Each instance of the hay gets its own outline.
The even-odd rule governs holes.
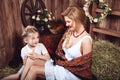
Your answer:
[[[20,69],[21,65],[20,63],[20,66],[16,68],[11,68],[10,66],[6,66],[6,67],[0,69],[0,78],[7,76],[11,74],[14,74],[15,73]]]
[[[101,40],[99,41],[95,41],[93,49],[93,61],[92,70],[94,75],[96,76],[97,80],[120,80],[120,47],[117,46],[112,44],[113,43],[111,43],[107,41]]]

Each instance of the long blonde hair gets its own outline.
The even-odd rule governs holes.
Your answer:
[[[77,5],[74,4],[74,5],[69,6],[65,11],[60,14],[64,17],[65,16],[66,16],[71,19],[75,21],[75,26],[79,24],[81,24],[85,25],[86,21],[86,18],[85,13],[83,9]],[[70,30],[69,29],[65,35],[66,37],[65,36],[66,40],[66,45],[67,43],[68,42],[71,35],[72,35],[72,31]]]
[[[63,12],[61,14],[63,17],[66,16],[71,19],[75,21],[77,23],[75,24],[80,23],[84,25],[86,22],[86,17],[85,13],[83,9],[77,5],[72,5],[70,6]]]

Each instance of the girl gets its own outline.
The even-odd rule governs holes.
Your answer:
[[[43,44],[41,43],[39,43],[39,33],[37,29],[33,26],[29,26],[31,25],[27,26],[24,30],[22,35],[24,43],[26,44],[21,50],[21,56],[23,60],[23,64],[24,64],[18,72],[18,73],[11,75],[2,79],[3,80],[15,80],[19,79],[19,78],[21,74],[21,80],[25,80],[24,79],[29,69],[32,65],[34,65],[38,66],[43,64],[47,61],[45,60],[49,60],[50,58],[50,57],[47,50]],[[40,65],[39,61],[40,59],[41,63]],[[26,65],[28,66],[25,66]]]

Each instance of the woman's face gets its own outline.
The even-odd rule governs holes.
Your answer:
[[[70,28],[72,30],[76,29],[75,28],[75,21],[74,21],[66,16],[64,17],[66,24],[66,26]]]

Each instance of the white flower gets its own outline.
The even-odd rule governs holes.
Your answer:
[[[51,28],[50,24],[49,26],[48,24],[48,28]]]
[[[33,19],[35,20],[35,15],[33,15],[32,18]]]
[[[36,18],[36,21],[40,21],[40,17],[38,15]]]
[[[101,14],[102,18],[104,15],[102,12]]]
[[[89,12],[86,12],[85,15],[88,16],[90,15]]]
[[[52,19],[55,20],[55,17],[53,15]]]
[[[40,10],[36,11],[39,13],[42,11]]]
[[[51,21],[53,19],[50,17],[47,19]]]
[[[45,9],[43,10],[47,11],[49,10]]]
[[[113,9],[109,8],[107,9],[110,11]]]
[[[85,11],[88,11],[88,8],[87,7],[83,7],[84,12]]]
[[[88,7],[88,4],[85,4],[84,7]]]
[[[98,22],[98,18],[94,18],[93,20],[94,22]]]
[[[52,15],[52,12],[50,12],[50,15]]]
[[[99,0],[99,2],[104,3],[104,0]]]
[[[84,0],[87,2],[89,0]]]
[[[51,17],[50,13],[49,15],[48,13],[48,17]]]
[[[47,22],[48,20],[49,19],[45,18],[44,21]]]

